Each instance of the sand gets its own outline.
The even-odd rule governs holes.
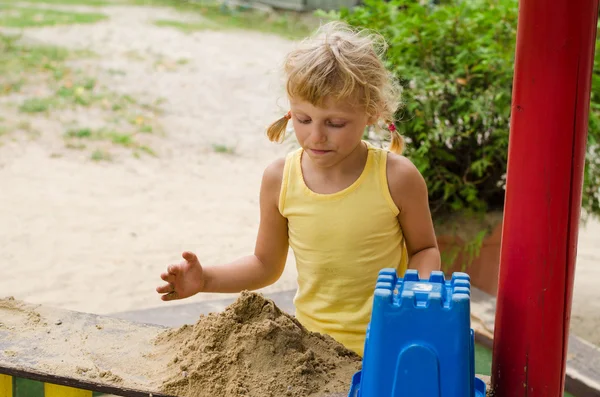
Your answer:
[[[157,337],[156,343],[159,348],[177,353],[169,365],[169,378],[162,388],[165,393],[185,397],[208,397],[219,396],[226,397],[249,396],[263,397],[288,396],[294,397],[317,396],[339,392],[348,392],[353,374],[361,368],[361,358],[328,336],[309,332],[293,317],[283,312],[272,302],[255,293],[243,292],[238,300],[221,313],[215,313],[202,318],[192,326],[186,325],[176,330],[167,331]]]
[[[280,60],[295,43],[276,36],[251,32],[217,31],[182,32],[153,25],[154,20],[194,20],[194,16],[156,7],[52,7],[105,13],[110,19],[93,25],[75,25],[27,29],[22,32],[25,40],[77,49],[89,48],[100,56],[85,65],[101,84],[150,102],[163,97],[163,113],[158,117],[165,134],[147,137],[159,156],[134,159],[128,151],[116,152],[112,162],[91,162],[88,154],[65,148],[61,120],[74,116],[63,112],[59,119],[36,115],[29,120],[41,136],[33,140],[23,137],[0,136],[0,294],[35,303],[100,314],[174,305],[224,297],[216,294],[201,294],[181,302],[162,303],[154,290],[161,282],[159,275],[168,264],[179,262],[181,251],[193,250],[205,265],[222,263],[253,252],[259,217],[258,200],[259,186],[264,166],[289,151],[289,147],[269,143],[263,129],[286,109],[279,73]],[[600,243],[600,224],[594,221],[581,231],[574,293],[572,322],[576,333],[600,346]],[[296,288],[296,272],[291,255],[281,279],[262,293]],[[9,119],[21,97],[0,97],[0,115]],[[187,59],[187,63],[171,68],[155,68],[158,59],[172,61]],[[215,143],[233,148],[233,154],[214,152]],[[76,117],[94,120],[96,115],[84,113]]]
[[[157,355],[153,341],[162,328],[139,325],[111,318],[54,309],[48,306],[34,305],[10,297],[0,300],[0,365],[4,367],[66,378],[73,378],[84,383],[108,385],[112,387],[134,389],[151,392],[157,391],[160,380],[166,376],[166,367],[171,356],[163,354]]]
[[[29,304],[12,298],[0,299],[0,364],[7,360],[11,368],[30,370],[102,385],[181,397],[267,397],[271,396],[314,397],[330,396],[334,393],[347,393],[353,376],[361,367],[361,358],[328,336],[307,331],[295,318],[282,312],[273,302],[256,293],[243,291],[237,300],[222,312],[201,316],[195,324],[169,329],[146,326],[108,318],[70,312]]]
[[[259,191],[263,170],[268,164],[286,153],[291,147],[268,142],[264,128],[283,113],[285,105],[279,70],[284,54],[294,45],[291,41],[275,36],[249,32],[227,31],[205,31],[189,34],[152,25],[154,20],[190,20],[189,16],[164,8],[119,6],[115,7],[74,7],[78,10],[102,12],[110,16],[107,21],[93,25],[73,25],[23,30],[24,40],[76,49],[88,48],[99,55],[88,64],[74,66],[87,68],[101,84],[149,103],[164,97],[159,120],[165,134],[147,135],[158,157],[134,158],[128,150],[114,149],[114,159],[109,162],[91,162],[89,153],[65,148],[63,122],[73,115],[61,113],[56,116],[35,115],[29,120],[41,135],[33,140],[18,136],[0,137],[0,283],[0,293],[30,302],[48,304],[73,310],[104,314],[164,305],[154,288],[162,282],[159,276],[169,264],[179,262],[183,251],[193,250],[205,265],[219,264],[253,252],[259,217]],[[295,288],[295,269],[291,261],[278,285],[264,291]],[[0,115],[9,119],[21,97],[0,97]],[[154,65],[160,57],[170,60],[187,59],[175,70],[156,69]],[[234,153],[217,153],[212,145],[221,145],[232,149]],[[186,302],[223,297],[211,294],[198,296]],[[95,115],[84,110],[78,117],[93,120]],[[130,53],[137,53],[140,58],[132,59]]]

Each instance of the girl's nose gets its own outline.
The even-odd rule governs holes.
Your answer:
[[[327,136],[323,128],[319,126],[315,126],[311,134],[311,139],[316,143],[323,143],[327,141]]]

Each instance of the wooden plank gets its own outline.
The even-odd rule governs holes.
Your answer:
[[[47,383],[44,383],[44,397],[92,397],[92,391],[85,390]]]
[[[0,397],[13,397],[13,380],[11,376],[0,374]]]
[[[569,344],[567,358],[567,375],[565,384],[565,388],[572,394],[578,397],[588,397],[586,396],[600,397],[600,349],[588,342],[579,338],[574,335],[569,335]]]
[[[53,375],[49,372],[37,372],[30,370],[17,370],[0,365],[0,373],[6,373],[18,378],[34,380],[42,382],[46,384],[52,384],[66,386],[72,388],[104,393],[112,395],[127,397],[147,397],[151,395],[154,397],[177,397],[164,394],[157,391],[142,390],[125,386],[117,386],[107,383],[87,381],[71,376],[59,376]]]
[[[169,397],[159,392],[161,372],[149,373],[148,368],[166,368],[168,361],[173,358],[167,354],[158,358],[152,349],[152,339],[167,328],[161,326],[131,323],[123,320],[90,314],[57,309],[4,300],[0,302],[0,373],[7,375],[75,388],[131,397],[146,397],[150,394],[156,397]]]
[[[20,302],[14,303],[0,299],[0,374],[44,382],[46,397],[90,397],[92,391],[127,397],[173,397],[160,392],[161,380],[167,377],[165,371],[177,352],[157,352],[153,347],[152,340],[167,327],[151,324],[137,323],[111,317],[71,311]],[[332,394],[320,397],[337,397]],[[49,384],[69,387],[56,387]],[[154,368],[151,373],[148,368]]]

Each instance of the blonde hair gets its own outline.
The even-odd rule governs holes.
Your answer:
[[[369,117],[390,126],[391,140],[390,151],[401,153],[404,147],[404,140],[394,127],[394,114],[400,104],[400,90],[391,74],[386,68],[381,58],[387,47],[384,39],[380,35],[363,31],[357,31],[342,22],[330,22],[320,27],[314,35],[301,42],[299,47],[290,53],[285,59],[284,70],[287,78],[286,89],[289,98],[300,98],[318,107],[322,106],[327,97],[332,97],[338,100],[348,100],[357,101],[359,106],[363,107]],[[290,117],[289,113],[267,127],[267,134],[270,141],[280,142],[283,137]],[[376,121],[375,128],[380,127]]]

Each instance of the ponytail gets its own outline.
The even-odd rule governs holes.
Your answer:
[[[284,116],[270,125],[267,130],[267,135],[270,141],[275,142],[280,142],[283,140],[289,119],[291,118],[291,111],[284,115]]]
[[[391,134],[391,138],[390,151],[391,151],[397,154],[402,154],[405,144],[404,138],[400,134],[397,130],[395,124],[392,122],[388,123],[388,128]]]

